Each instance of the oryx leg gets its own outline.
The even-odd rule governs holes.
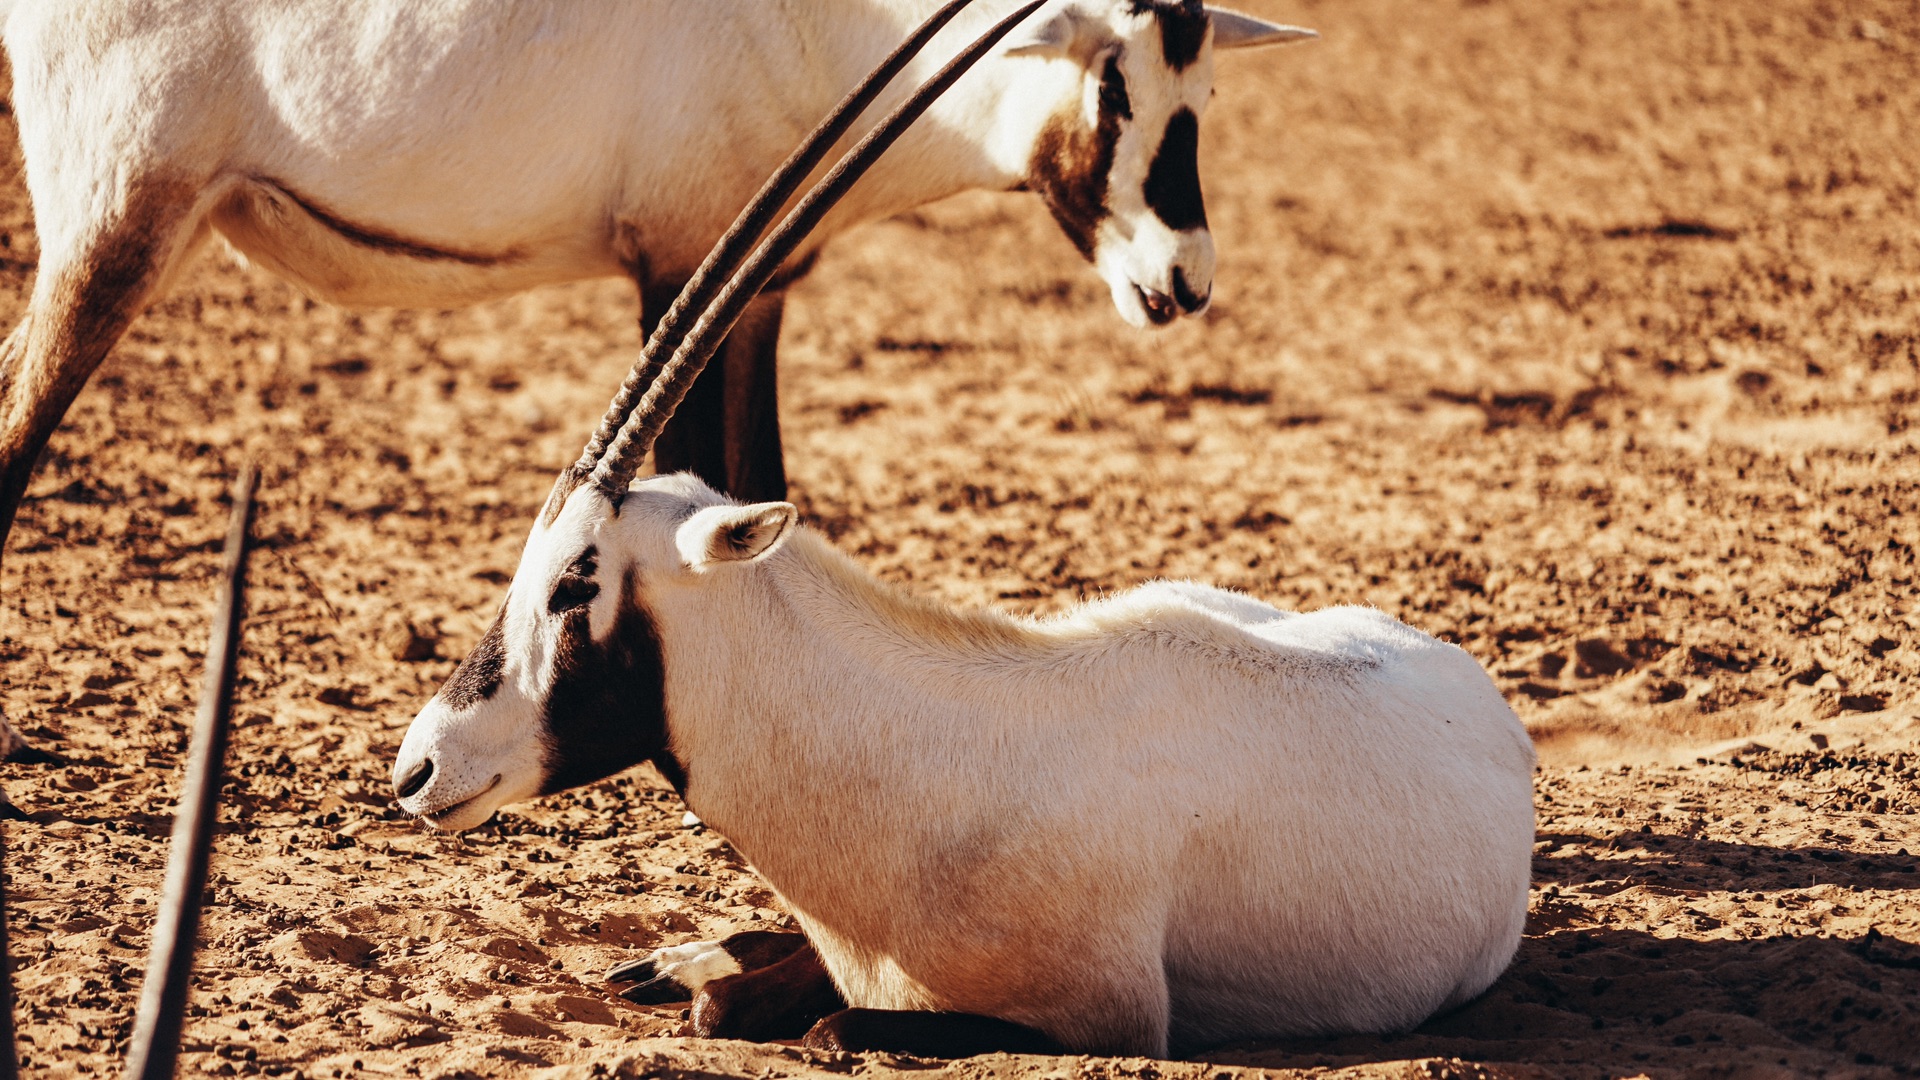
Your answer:
[[[130,183],[113,211],[98,220],[76,223],[59,220],[60,200],[34,200],[42,247],[34,288],[24,317],[0,347],[0,551],[11,527],[40,455],[75,397],[145,304],[157,294],[170,272],[206,232],[195,221],[200,186],[181,182],[148,180]],[[0,745],[13,760],[47,757],[27,746],[13,726],[0,719]]]
[[[787,498],[778,411],[777,352],[785,293],[769,292],[753,300],[664,429],[654,448],[657,473],[691,470],[715,488],[744,501],[775,501]],[[649,327],[672,299],[651,289],[642,294]]]
[[[710,981],[694,996],[691,1011],[692,1032],[699,1037],[768,1041],[799,1038],[823,1018],[848,1006],[815,950],[810,945],[796,949],[776,962]]]
[[[802,950],[813,953],[803,934],[783,931],[743,931],[717,941],[699,941],[658,949],[643,958],[618,965],[606,974],[611,982],[636,982],[620,995],[644,1005],[688,1000],[712,981],[766,967]]]
[[[1061,1054],[1066,1050],[1042,1031],[1011,1021],[970,1013],[884,1010],[849,1007],[820,1020],[804,1036],[803,1045],[812,1049],[852,1052],[881,1051],[931,1058],[961,1058],[990,1053]]]

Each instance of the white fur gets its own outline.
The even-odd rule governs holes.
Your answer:
[[[666,976],[688,990],[696,993],[710,981],[739,974],[743,971],[737,959],[727,952],[720,941],[697,941],[658,949],[649,955],[656,976]]]
[[[937,0],[823,0],[808,3],[530,0],[505,5],[489,0],[25,0],[6,15],[5,41],[14,69],[14,98],[47,279],[72,270],[128,232],[155,236],[165,263],[151,296],[184,256],[216,230],[244,254],[321,298],[354,305],[441,307],[497,297],[542,284],[644,271],[658,281],[684,278],[769,172],[851,84],[937,5]],[[809,250],[847,228],[970,189],[1006,189],[1024,180],[1037,133],[1050,115],[1076,104],[1096,77],[1078,67],[1002,55],[981,65],[935,106],[814,234]],[[1168,293],[1176,266],[1198,294],[1212,287],[1212,247],[1204,232],[1179,240],[1125,223],[1103,234],[1097,262],[1127,320],[1145,324],[1134,284]],[[1204,103],[1210,89],[1210,63],[1177,75],[1158,62],[1151,18],[1132,14],[1126,0],[1062,0],[1091,31],[1130,44],[1128,74],[1147,101]],[[950,25],[878,105],[885,108],[1012,6],[1014,0],[982,0]],[[339,220],[445,251],[499,259],[491,265],[397,254],[350,242],[296,205],[296,194]],[[1117,172],[1136,184],[1154,147],[1149,138]],[[136,196],[142,186],[165,188],[164,214]],[[1166,118],[1143,109],[1140,127],[1156,133]]]
[[[1246,1038],[1403,1030],[1484,990],[1512,958],[1526,913],[1533,825],[1531,744],[1519,722],[1471,656],[1369,608],[1341,607],[1298,615],[1204,584],[1157,582],[1040,621],[946,609],[884,587],[805,529],[761,529],[766,544],[743,558],[699,559],[734,505],[688,475],[637,481],[616,514],[597,490],[577,489],[550,528],[536,525],[507,605],[508,683],[538,687],[545,585],[590,541],[600,551],[592,625],[604,625],[628,579],[662,637],[670,747],[689,772],[688,804],[745,855],[795,914],[851,1005],[978,1012],[1036,1026],[1074,1050],[1152,1054]],[[442,775],[509,776],[500,790],[535,790],[543,777],[510,775],[515,747],[541,740],[536,711],[516,695],[459,715],[431,702],[409,732],[394,770],[399,778],[431,756],[435,782],[402,805],[411,810],[471,793],[439,787]],[[506,799],[486,795],[455,824],[477,825]],[[760,504],[744,515],[762,523],[793,512],[785,504]]]

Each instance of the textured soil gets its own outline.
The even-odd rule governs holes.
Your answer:
[[[1196,1078],[1252,1072],[1363,1077],[1911,1075],[1920,1065],[1920,648],[1914,548],[1920,533],[1920,10],[1905,0],[1246,1],[1247,8],[1323,30],[1313,46],[1223,59],[1201,163],[1222,258],[1214,314],[1155,336],[1128,330],[1031,195],[974,196],[864,230],[836,244],[790,298],[782,377],[794,495],[811,522],[882,577],[957,603],[1039,611],[1159,576],[1197,577],[1291,607],[1368,602],[1476,654],[1534,733],[1542,754],[1533,918],[1513,969],[1480,1001],[1404,1036],[1226,1047],[1200,1063],[1000,1057],[947,1064],[682,1039],[682,1012],[613,998],[597,973],[633,951],[784,918],[720,836],[681,826],[682,808],[650,770],[516,808],[460,838],[427,833],[391,808],[385,777],[406,723],[484,627],[554,470],[573,456],[638,345],[629,288],[597,282],[451,313],[342,312],[218,254],[197,262],[106,363],[53,441],[0,574],[0,707],[69,766],[7,766],[4,785],[32,820],[6,826],[23,1063],[34,1078],[115,1073],[124,1054],[202,660],[228,479],[249,454],[266,472],[229,793],[182,1073],[303,1077],[654,1073]],[[0,316],[18,318],[35,240],[10,135],[0,197]]]

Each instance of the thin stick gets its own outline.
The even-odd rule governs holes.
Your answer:
[[[17,1080],[17,1053],[14,1022],[14,1000],[10,944],[7,929],[7,915],[5,899],[4,870],[5,853],[4,834],[0,832],[0,1080]]]
[[[246,562],[257,472],[249,462],[236,480],[224,556],[224,578],[208,649],[208,667],[191,742],[187,772],[171,838],[165,886],[155,926],[126,1073],[128,1080],[172,1080],[176,1064],[223,777],[236,662],[241,640]]]

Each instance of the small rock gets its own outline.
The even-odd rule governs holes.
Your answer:
[[[1592,638],[1579,641],[1574,647],[1577,661],[1575,675],[1584,678],[1616,674],[1630,670],[1635,666],[1635,662],[1604,639]]]
[[[697,815],[690,811],[683,814],[682,823],[683,827],[691,829],[701,827],[703,823]]]
[[[409,620],[397,620],[383,633],[382,646],[394,660],[405,662],[420,662],[435,658],[440,640],[440,635],[436,628],[421,626]]]
[[[316,696],[317,701],[327,705],[364,711],[372,707],[357,701],[358,688],[350,686],[329,686],[321,690]]]

